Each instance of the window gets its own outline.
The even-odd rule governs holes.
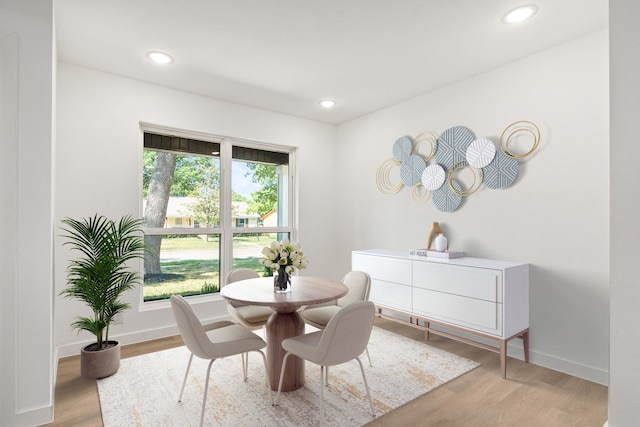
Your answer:
[[[145,241],[150,249],[144,260],[143,300],[148,301],[167,299],[172,293],[186,296],[218,293],[229,270],[236,268],[252,268],[262,275],[271,274],[259,263],[263,247],[276,240],[293,237],[292,192],[291,188],[293,151],[288,148],[204,135],[191,138],[189,133],[158,128],[143,125],[144,133],[143,172],[143,214]]]

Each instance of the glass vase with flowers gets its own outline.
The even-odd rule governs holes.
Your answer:
[[[297,270],[305,269],[308,265],[308,261],[302,250],[297,242],[292,242],[287,239],[280,241],[275,241],[261,251],[264,257],[259,262],[264,266],[268,268],[273,272],[274,280],[274,292],[290,292],[291,288],[291,280],[290,276]]]

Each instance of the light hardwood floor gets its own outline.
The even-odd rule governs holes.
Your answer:
[[[432,334],[428,344],[481,363],[480,367],[432,391],[383,416],[373,420],[368,426],[458,426],[471,427],[475,426],[562,427],[572,426],[589,427],[602,427],[607,419],[607,387],[511,358],[508,359],[507,380],[501,378],[499,354],[441,337]],[[102,426],[96,381],[80,378],[79,356],[59,360],[55,402],[55,421],[47,426],[83,427]],[[123,347],[122,354],[124,358],[174,347],[182,345],[181,337],[177,336]],[[424,340],[423,331],[382,319],[376,319],[375,325],[417,340]]]

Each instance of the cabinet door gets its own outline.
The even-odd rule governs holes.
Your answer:
[[[412,281],[412,264],[411,260],[405,259],[357,253],[352,253],[352,270],[366,271],[373,279],[382,280],[388,282],[401,284],[410,286]]]
[[[369,299],[377,305],[408,312],[411,312],[412,308],[412,289],[410,286],[389,282],[372,279],[370,294]]]
[[[352,256],[352,270],[357,270],[367,272],[371,277],[372,281],[370,295],[370,300],[379,305],[410,312],[412,307],[411,300],[411,286],[412,264],[411,260],[390,257],[353,253]]]
[[[472,298],[501,303],[502,299],[502,271],[490,269],[417,261],[413,265],[413,286]]]
[[[498,336],[502,336],[502,304],[493,302],[413,287],[413,312],[430,319]]]

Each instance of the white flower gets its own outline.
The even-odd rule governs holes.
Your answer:
[[[287,238],[279,242],[277,241],[271,242],[269,246],[263,248],[262,253],[263,257],[260,261],[261,265],[269,268],[275,272],[281,268],[284,268],[286,273],[290,274],[294,273],[297,269],[303,269],[308,266],[308,262],[298,243],[289,241]]]

